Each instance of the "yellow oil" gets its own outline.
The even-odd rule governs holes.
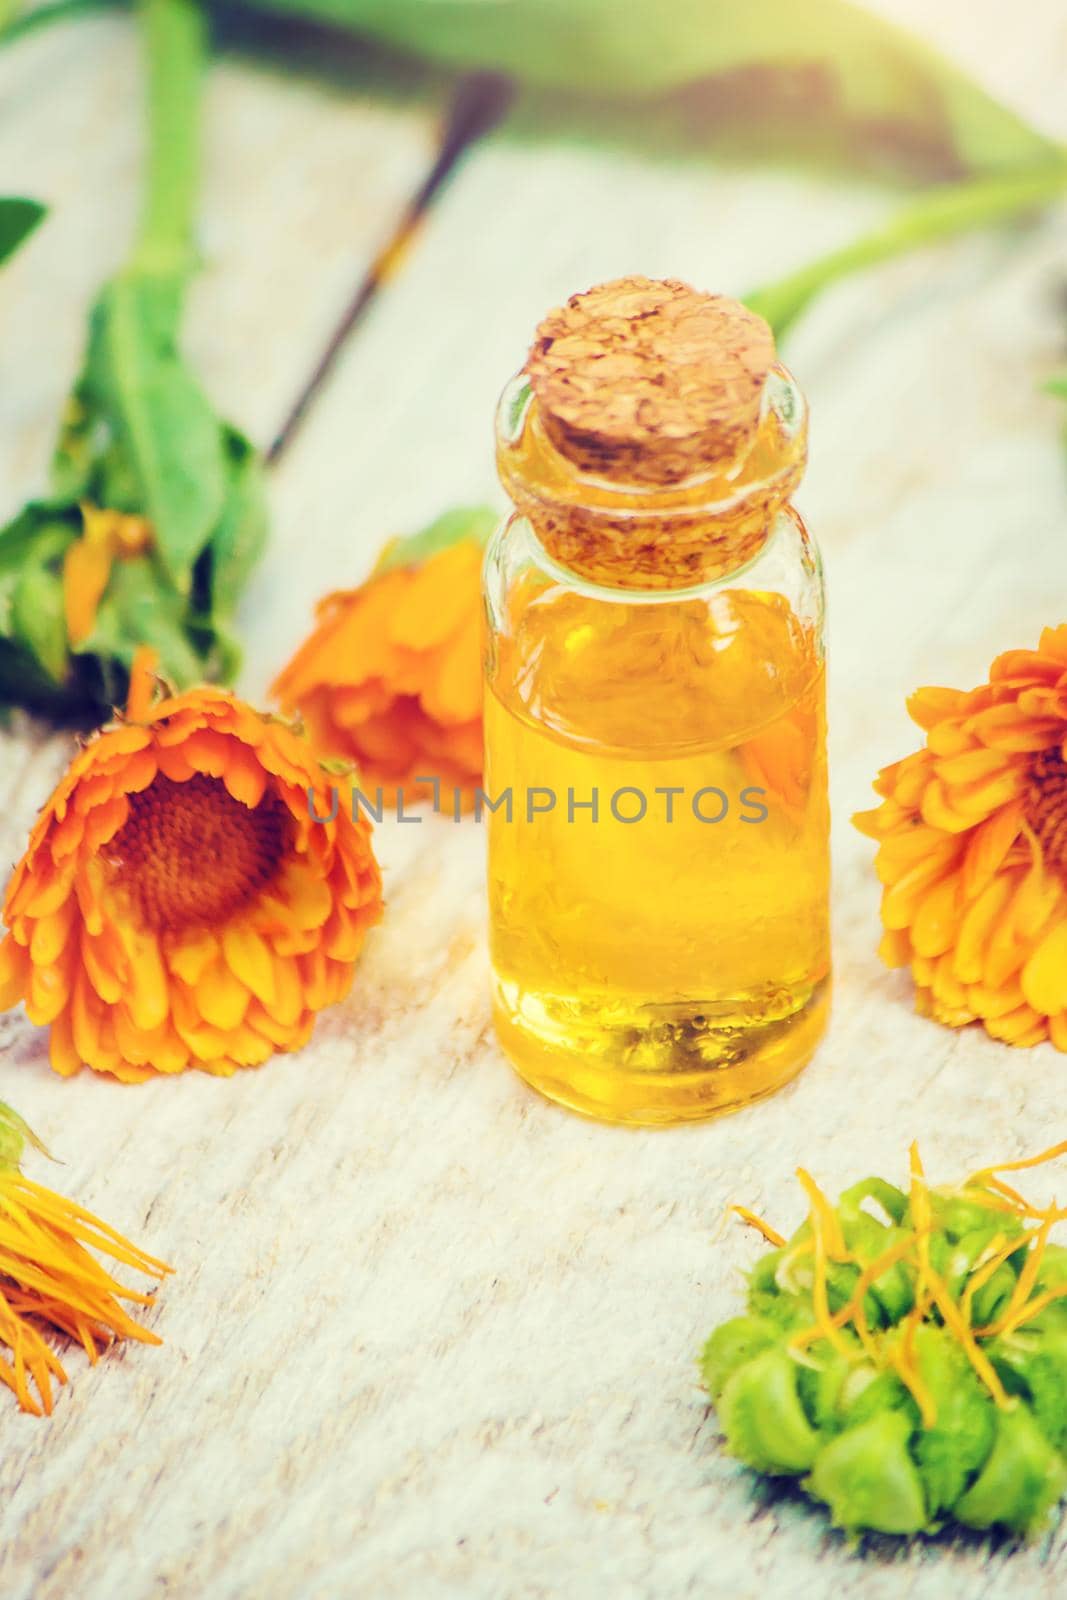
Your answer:
[[[676,1122],[729,1110],[774,1091],[805,1065],[825,1027],[829,985],[828,848],[823,660],[815,634],[778,594],[723,589],[709,599],[616,604],[551,585],[545,593],[514,596],[513,625],[497,646],[486,702],[486,790],[498,807],[488,815],[491,941],[498,1034],[522,1077],[552,1099],[599,1118],[634,1123]]]

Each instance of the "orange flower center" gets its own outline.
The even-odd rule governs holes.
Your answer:
[[[254,810],[234,799],[220,780],[198,774],[183,782],[159,776],[144,791],[129,796],[130,813],[113,844],[120,880],[139,909],[143,922],[157,933],[221,924],[250,902],[271,881],[285,853],[290,838],[291,818],[283,802],[269,790]]]
[[[1036,756],[1032,765],[1026,803],[1027,816],[1042,846],[1046,860],[1067,874],[1067,764],[1058,748],[1053,748],[1042,752]]]

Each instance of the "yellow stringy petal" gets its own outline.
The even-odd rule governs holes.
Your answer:
[[[1067,1140],[1063,1140],[1035,1156],[997,1164],[972,1173],[967,1180],[968,1185],[977,1185],[992,1178],[997,1174],[1031,1169],[1057,1158],[1067,1152]]]
[[[932,1396],[918,1370],[914,1349],[915,1333],[921,1320],[921,1314],[914,1308],[904,1321],[904,1332],[900,1344],[890,1351],[889,1358],[890,1362],[909,1391],[919,1408],[923,1426],[928,1429],[936,1425],[937,1409]]]
[[[978,1376],[989,1391],[997,1406],[1002,1409],[1009,1409],[1011,1403],[995,1370],[976,1342],[975,1335],[964,1321],[960,1311],[942,1279],[930,1268],[929,1273],[929,1290],[934,1303],[939,1311],[946,1326],[955,1336]]]
[[[1051,1229],[1056,1219],[1055,1213],[1050,1213],[1033,1236],[1025,1261],[1017,1279],[1005,1310],[998,1322],[1010,1322],[1013,1315],[1025,1306],[1036,1283]]]
[[[1061,1284],[1043,1292],[1021,1308],[1010,1319],[998,1319],[998,1323],[975,1331],[983,1337],[990,1336],[996,1333],[1009,1334],[1033,1319],[1050,1304],[1067,1296],[1067,1284]]]
[[[918,1268],[915,1296],[916,1308],[922,1313],[930,1270],[929,1251],[929,1239],[932,1228],[932,1214],[929,1201],[929,1196],[917,1144],[914,1140],[909,1150],[910,1182],[909,1202],[912,1222],[915,1233]]]
[[[1019,1192],[999,1178],[993,1176],[986,1179],[990,1189],[978,1191],[980,1202],[992,1208],[1013,1212],[1021,1218],[1032,1219],[1040,1218],[1043,1213],[1029,1202]]]
[[[974,1296],[989,1280],[1001,1265],[1026,1244],[1027,1236],[1019,1236],[1006,1240],[1002,1234],[996,1234],[973,1266],[965,1288],[961,1303],[961,1313],[968,1326],[973,1324],[972,1307]]]
[[[826,1268],[827,1254],[827,1232],[831,1240],[830,1248],[840,1260],[847,1254],[840,1232],[840,1226],[828,1200],[805,1169],[798,1169],[797,1176],[809,1197],[812,1207],[810,1215],[814,1252],[813,1302],[817,1325],[822,1333],[838,1352],[848,1357],[851,1353],[829,1311]]]
[[[889,1248],[861,1271],[850,1300],[837,1315],[844,1323],[851,1320],[868,1356],[877,1362],[878,1350],[869,1328],[866,1315],[865,1298],[867,1292],[878,1278],[891,1266],[911,1256],[913,1249],[913,1240],[906,1239]]]
[[[770,1245],[777,1247],[785,1246],[786,1240],[782,1235],[756,1213],[749,1208],[742,1205],[733,1204],[728,1209],[738,1216],[747,1224],[755,1228]]]

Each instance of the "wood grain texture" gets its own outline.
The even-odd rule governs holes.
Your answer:
[[[481,831],[436,817],[377,830],[390,910],[367,948],[351,1001],[325,1016],[309,1049],[226,1083],[192,1075],[135,1089],[47,1072],[43,1037],[18,1017],[0,1018],[0,1086],[66,1163],[44,1176],[176,1264],[151,1317],[165,1347],[118,1352],[93,1369],[71,1355],[72,1382],[48,1423],[0,1410],[0,1592],[9,1600],[375,1596],[403,1600],[705,1597],[867,1600],[1054,1597],[1067,1588],[1067,1524],[1023,1552],[977,1538],[902,1547],[875,1539],[858,1556],[796,1497],[765,1489],[722,1454],[693,1363],[709,1327],[735,1309],[755,1238],[721,1219],[730,1200],[756,1206],[788,1228],[803,1210],[791,1173],[801,1159],[833,1190],[871,1169],[898,1178],[916,1133],[935,1179],[1061,1136],[1065,1060],[1048,1047],[1015,1053],[974,1032],[948,1033],[913,1015],[906,980],[879,967],[872,849],[848,827],[877,767],[914,746],[902,699],[919,682],[975,683],[995,653],[1064,618],[1067,490],[1059,411],[1037,382],[1060,356],[1063,215],[1007,239],[967,241],[835,290],[802,326],[787,353],[811,397],[815,448],[801,503],[824,548],[829,580],[837,991],[832,1030],[807,1073],[773,1101],[713,1125],[645,1132],[588,1125],[534,1098],[512,1077],[488,1031]],[[780,175],[733,174],[497,139],[470,155],[398,276],[372,311],[277,476],[275,544],[246,604],[250,689],[257,693],[304,628],[316,593],[363,576],[383,535],[417,525],[452,500],[490,495],[493,402],[541,312],[575,287],[618,272],[671,273],[734,291],[844,238],[891,204],[881,191]],[[12,860],[63,753],[55,741],[7,740],[0,777],[0,857]],[[18,461],[45,401],[33,374],[3,392]],[[1059,17],[1035,3],[1030,56],[1035,83],[1063,37]]]
[[[268,441],[375,254],[386,242],[436,153],[439,106],[435,99],[371,99],[364,84],[323,86],[321,81],[224,58],[211,66],[205,94],[203,193],[199,242],[204,263],[191,292],[185,335],[187,352],[215,402],[261,445]],[[31,35],[0,54],[0,164],[5,190],[27,193],[48,203],[51,213],[0,279],[0,513],[42,487],[60,408],[80,360],[86,311],[102,281],[121,261],[136,222],[141,148],[141,83],[136,32],[128,17],[81,18]]]

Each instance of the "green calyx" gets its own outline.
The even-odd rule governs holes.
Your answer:
[[[1028,1536],[1039,1530],[1067,1487],[1067,1251],[1048,1242],[1050,1227],[1067,1213],[1029,1205],[987,1170],[953,1189],[927,1189],[916,1156],[910,1193],[872,1177],[844,1192],[833,1207],[802,1173],[813,1202],[809,1217],[784,1244],[763,1253],[748,1274],[748,1311],[715,1328],[701,1354],[702,1373],[731,1453],[760,1474],[792,1477],[848,1533],[932,1534],[949,1523]]]
[[[48,1157],[49,1152],[30,1127],[14,1109],[0,1101],[0,1171],[9,1171],[20,1166],[25,1148],[27,1144]]]

